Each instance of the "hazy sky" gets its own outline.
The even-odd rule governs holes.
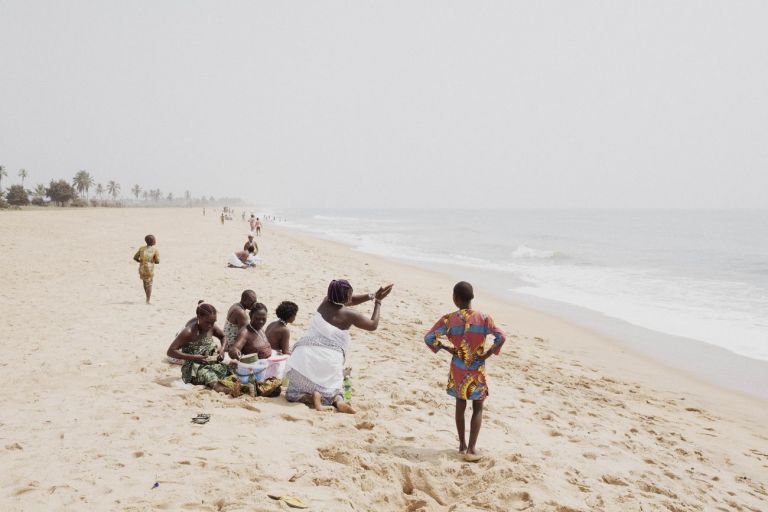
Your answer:
[[[269,206],[676,207],[768,207],[768,1],[504,1],[500,2],[352,1],[64,1],[0,0],[0,162],[9,172],[2,185],[18,182],[18,168],[28,169],[30,186],[88,169],[99,182],[120,181],[125,195],[133,184],[169,192],[241,197]]]

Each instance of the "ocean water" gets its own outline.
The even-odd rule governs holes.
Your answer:
[[[648,329],[710,343],[746,357],[768,361],[768,210],[477,210],[394,209],[388,210],[288,210],[271,212],[287,219],[284,225],[353,246],[357,250],[446,270],[457,277],[481,275],[498,289],[522,298],[528,296],[579,306]]]

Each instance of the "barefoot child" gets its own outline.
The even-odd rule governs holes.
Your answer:
[[[482,422],[483,403],[488,394],[485,372],[485,360],[493,354],[499,354],[505,339],[504,333],[496,327],[492,318],[485,314],[471,309],[471,302],[474,297],[471,284],[463,281],[456,284],[453,291],[453,302],[460,310],[446,315],[437,321],[424,338],[426,344],[435,353],[442,349],[453,355],[450,367],[447,388],[447,393],[456,399],[455,419],[460,443],[459,450],[467,461],[474,462],[480,460],[481,456],[476,449],[476,444]],[[467,400],[473,400],[473,409],[470,428],[469,444],[466,443],[464,414]],[[494,341],[489,350],[485,351],[485,339],[488,334],[494,334]],[[452,345],[443,345],[438,338],[444,334]]]
[[[160,263],[159,257],[159,253],[156,246],[156,240],[154,236],[150,234],[145,237],[146,246],[140,248],[135,254],[133,258],[139,265],[139,276],[143,283],[146,299],[146,304],[150,304],[154,272],[154,265]]]

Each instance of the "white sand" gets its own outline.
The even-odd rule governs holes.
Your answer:
[[[0,213],[0,303],[3,351],[0,426],[0,510],[288,510],[265,496],[268,492],[296,494],[312,505],[310,510],[753,510],[768,510],[768,440],[766,404],[680,375],[597,336],[557,319],[490,298],[478,290],[474,306],[491,314],[509,335],[502,356],[489,361],[490,390],[479,446],[488,456],[475,465],[458,458],[452,400],[444,391],[448,365],[447,354],[433,355],[422,342],[424,331],[442,314],[452,310],[450,279],[266,225],[259,243],[265,264],[251,271],[225,268],[226,255],[244,244],[247,225],[238,219],[222,226],[212,210],[204,218],[199,209],[89,209]],[[356,416],[317,412],[282,399],[231,398],[200,388],[178,389],[179,367],[165,364],[164,354],[175,333],[192,317],[198,298],[214,303],[222,316],[244,288],[254,288],[273,313],[280,300],[293,300],[301,307],[292,338],[301,336],[330,279],[346,276],[360,293],[392,280],[397,287],[384,303],[381,327],[375,334],[355,331],[349,361],[354,367]],[[153,305],[146,307],[132,254],[150,231],[157,236],[162,263],[157,267]],[[193,425],[189,419],[202,411],[213,415],[208,425]],[[369,314],[372,303],[357,307]]]

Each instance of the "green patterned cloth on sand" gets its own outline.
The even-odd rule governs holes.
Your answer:
[[[203,364],[191,361],[185,361],[181,369],[183,382],[211,387],[219,381],[232,373],[230,369],[227,365],[221,363]],[[214,340],[212,336],[208,336],[188,343],[181,349],[182,353],[193,355],[213,355],[218,350],[218,345]]]

